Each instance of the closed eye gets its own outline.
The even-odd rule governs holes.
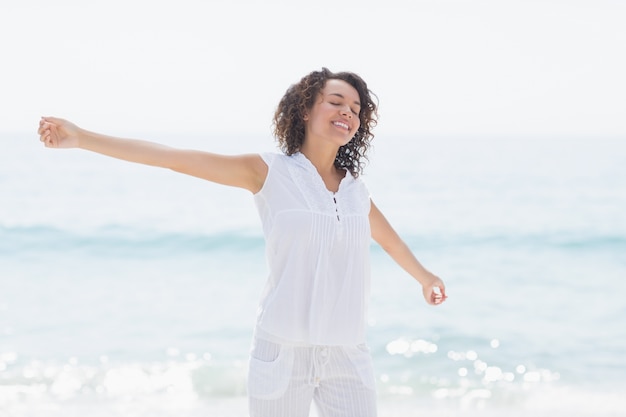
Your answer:
[[[351,112],[355,115],[358,115],[360,110],[361,109],[355,110],[354,108],[350,108]],[[330,104],[335,106],[339,106],[343,104],[341,103],[335,102],[331,102],[329,101]]]

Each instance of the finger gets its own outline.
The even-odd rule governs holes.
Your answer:
[[[442,303],[447,299],[447,295],[445,293],[445,287],[441,286],[437,286],[433,290],[432,296],[433,304],[437,305]]]
[[[442,284],[438,287],[440,291],[440,293],[444,299],[447,298],[446,292],[445,285]]]
[[[51,147],[56,147],[58,144],[59,138],[57,130],[57,126],[51,123],[48,135],[48,141],[47,141]]]
[[[38,134],[41,135],[45,135],[46,131],[47,132],[49,133],[50,127],[53,125],[47,122],[44,122],[40,124],[40,126],[38,130]]]
[[[57,120],[54,120],[54,118],[47,117],[43,117],[40,119],[39,126],[39,131],[43,132],[47,129],[50,129],[51,126],[59,124]]]
[[[46,128],[40,128],[38,131],[38,133],[40,137],[40,141],[44,142],[46,138],[49,134],[49,130]]]
[[[47,147],[51,135],[49,126],[42,126],[38,131],[40,141],[44,143]]]

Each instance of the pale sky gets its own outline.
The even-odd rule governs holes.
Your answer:
[[[1,132],[28,132],[34,130],[40,115],[63,116],[86,128],[117,134],[161,132],[172,133],[250,133],[269,134],[273,110],[287,87],[311,71],[325,66],[334,71],[349,70],[360,74],[380,99],[379,134],[407,134],[626,135],[626,2],[619,0],[376,0],[313,1],[273,0],[197,0],[151,1],[13,0],[0,4],[0,43],[2,62],[0,81]]]

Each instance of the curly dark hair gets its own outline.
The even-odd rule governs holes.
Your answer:
[[[359,114],[360,126],[353,138],[345,145],[341,146],[338,150],[334,164],[338,169],[345,169],[357,178],[362,172],[367,158],[366,153],[374,136],[372,129],[377,125],[377,105],[371,97],[376,97],[368,88],[364,80],[359,76],[350,72],[342,72],[334,73],[323,67],[321,71],[314,71],[302,78],[299,83],[290,86],[280,101],[274,115],[273,126],[274,134],[279,144],[280,149],[287,155],[291,155],[299,151],[304,141],[305,135],[305,126],[304,117],[313,106],[319,94],[329,79],[336,79],[345,81],[357,90],[361,106]]]

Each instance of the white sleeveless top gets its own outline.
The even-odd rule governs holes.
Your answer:
[[[279,343],[315,345],[357,345],[365,342],[365,334],[370,283],[370,264],[369,255],[371,236],[369,221],[370,195],[364,183],[347,172],[336,193],[329,191],[312,163],[301,152],[291,156],[270,153],[261,155],[269,168],[263,187],[254,197],[261,218],[266,244],[266,252],[269,269],[269,277],[259,305],[256,330],[257,336]]]

